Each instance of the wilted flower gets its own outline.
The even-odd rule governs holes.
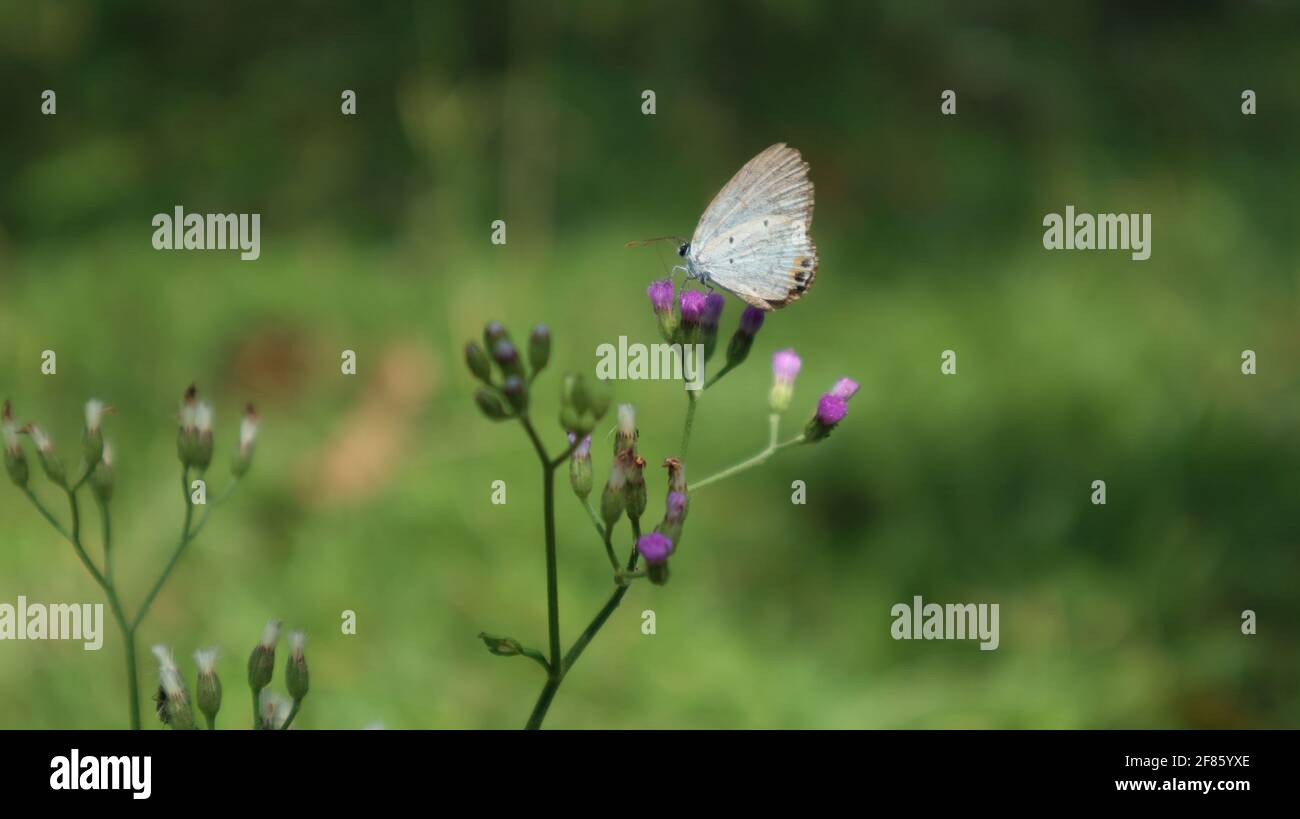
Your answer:
[[[112,407],[107,407],[100,401],[91,399],[85,406],[85,427],[83,439],[83,451],[87,468],[93,468],[100,459],[103,447],[103,441],[101,425],[103,414],[112,412]]]
[[[55,451],[51,440],[40,427],[33,424],[26,424],[23,430],[32,440],[35,445],[44,470],[49,480],[59,486],[66,486],[66,473],[62,464]]]
[[[292,708],[291,703],[280,694],[269,689],[265,689],[260,692],[259,701],[259,711],[260,727],[265,730],[278,730],[284,725]]]
[[[614,450],[615,454],[625,451],[635,449],[637,434],[635,411],[634,405],[628,404],[620,404],[617,411],[618,420],[617,433]]]
[[[182,730],[194,728],[193,713],[183,680],[168,649],[161,645],[155,645],[152,650],[159,663],[160,685],[165,699],[160,704],[160,718],[173,729]]]
[[[177,453],[183,467],[190,467],[194,465],[197,451],[197,429],[196,425],[197,405],[197,387],[191,383],[184,394],[178,420]]]
[[[0,434],[3,438],[4,458],[6,469],[13,483],[21,488],[25,488],[29,478],[29,470],[12,414],[11,403],[7,399],[3,405],[3,409],[0,415]]]
[[[99,461],[93,468],[90,474],[89,481],[92,491],[101,503],[108,503],[112,498],[114,487],[113,454],[111,444],[107,441],[103,442]]]
[[[195,408],[195,414],[196,444],[194,452],[193,466],[201,472],[206,470],[211,462],[213,447],[213,412],[211,406],[204,402],[198,402]]]
[[[591,435],[586,435],[579,442],[575,433],[569,432],[568,437],[571,445],[577,442],[570,456],[569,469],[570,481],[572,489],[579,498],[585,499],[589,496],[593,486],[593,470],[590,457]]]
[[[801,360],[792,348],[773,353],[773,385],[770,396],[770,405],[773,411],[777,413],[783,412],[788,408],[793,392],[793,383],[801,368]]]

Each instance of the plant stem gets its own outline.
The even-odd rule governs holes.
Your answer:
[[[185,512],[181,536],[178,544],[171,557],[144,600],[131,625],[132,629],[138,628],[192,537],[191,526],[193,515],[193,504],[190,499],[189,480],[189,467],[185,467],[182,472],[182,487],[185,504]]]
[[[687,390],[688,404],[684,422],[683,433],[679,456],[682,462],[686,463],[687,453],[691,437],[696,406],[698,399],[698,391]]]
[[[560,632],[558,590],[558,568],[554,513],[554,471],[572,449],[573,445],[568,448],[566,455],[552,462],[544,446],[527,416],[522,416],[520,420],[534,446],[543,468],[543,504],[545,547],[547,578],[547,603],[549,662],[548,679],[525,728],[532,729],[539,728],[563,677]]]
[[[294,699],[291,710],[282,726],[281,725],[280,730],[288,730],[293,721],[300,709],[302,700],[300,699]]]
[[[779,429],[780,415],[773,413],[769,419],[770,428],[769,443],[762,451],[743,461],[690,485],[690,489],[692,493],[710,484],[762,464],[778,451],[804,441],[803,433],[783,443],[777,443]]]

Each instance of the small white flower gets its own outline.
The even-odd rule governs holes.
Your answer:
[[[266,625],[263,631],[260,645],[269,649],[274,648],[279,638],[282,622],[278,620],[270,620]]]
[[[618,408],[618,423],[619,435],[625,439],[629,439],[635,436],[636,432],[635,417],[635,411],[633,405],[629,404],[620,404]]]
[[[104,404],[98,400],[92,399],[87,402],[85,406],[85,410],[86,430],[93,433],[99,430],[105,409]]]

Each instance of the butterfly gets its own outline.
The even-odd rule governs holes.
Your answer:
[[[818,265],[817,250],[809,235],[814,203],[814,187],[808,176],[809,165],[796,150],[780,142],[769,147],[747,162],[717,194],[701,216],[691,241],[680,245],[677,251],[687,264],[673,268],[685,270],[688,277],[729,291],[747,303],[764,310],[778,309],[801,297],[813,283]]]

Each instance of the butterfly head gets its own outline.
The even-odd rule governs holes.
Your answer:
[[[688,251],[690,246],[688,242],[684,242],[679,245],[678,252],[679,257],[685,257]]]

